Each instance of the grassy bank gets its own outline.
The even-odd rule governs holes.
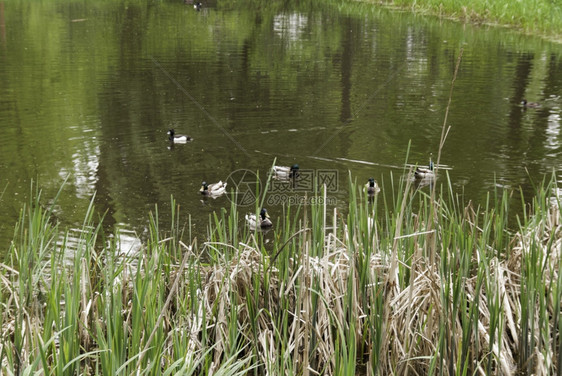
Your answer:
[[[405,181],[401,187],[385,187],[401,194],[376,197],[372,202],[351,182],[348,214],[344,216],[319,204],[301,208],[287,208],[283,217],[275,219],[274,242],[265,246],[262,233],[248,231],[235,205],[210,218],[207,241],[184,244],[181,239],[183,218],[174,210],[174,226],[161,229],[157,213],[151,215],[150,235],[138,253],[123,253],[116,236],[105,236],[96,221],[93,207],[87,212],[81,230],[72,234],[58,227],[38,191],[22,211],[7,262],[1,265],[0,325],[1,333],[0,355],[2,374],[205,375],[342,375],[437,374],[474,375],[559,374],[561,370],[561,299],[562,295],[560,201],[550,198],[551,184],[538,190],[530,208],[512,233],[508,225],[509,209],[506,192],[492,193],[484,208],[461,205],[448,187],[434,200]]]
[[[502,1],[472,0],[468,2],[462,2],[451,0],[424,0],[420,1],[414,0],[386,0],[378,1],[368,0],[368,1],[404,9],[410,9],[420,13],[434,15],[470,23],[502,25],[516,28],[526,33],[537,34],[562,43],[562,3],[558,1],[539,0],[523,1]]]

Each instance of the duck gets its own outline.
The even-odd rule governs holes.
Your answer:
[[[266,209],[262,208],[258,217],[254,214],[246,214],[245,219],[251,229],[259,228],[264,229],[272,227],[273,225],[272,221],[271,221]]]
[[[380,190],[380,189],[376,182],[374,178],[370,177],[372,178],[369,178],[367,183],[365,186],[366,189],[368,194],[371,195],[372,195],[379,192]]]
[[[201,194],[207,196],[218,196],[223,194],[226,192],[226,188],[227,184],[226,182],[219,181],[218,183],[208,184],[207,182],[203,181],[200,190]]]
[[[416,179],[431,179],[435,177],[434,166],[433,162],[432,161],[430,157],[429,167],[417,167],[414,173],[414,175]]]
[[[541,107],[541,104],[536,102],[529,102],[525,99],[524,98],[521,102],[521,105],[526,108],[537,108]]]
[[[286,166],[273,166],[273,169],[274,177],[278,179],[285,180],[289,179],[290,178],[297,178],[299,175],[298,170],[299,172],[299,166],[298,164],[294,164],[290,167]]]
[[[170,129],[168,132],[169,137],[169,141],[173,142],[174,143],[185,143],[193,140],[191,136],[184,135],[180,134],[176,134],[174,129]]]
[[[193,6],[196,11],[200,11],[202,7],[202,3],[200,2],[195,1],[193,4]]]

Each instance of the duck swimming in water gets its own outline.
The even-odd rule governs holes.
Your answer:
[[[430,157],[430,161],[428,167],[417,167],[415,171],[414,170],[414,175],[416,179],[431,179],[435,178],[434,165]]]
[[[365,187],[369,195],[372,195],[379,192],[380,190],[380,189],[376,182],[374,178],[373,179],[372,177],[368,179],[368,182]]]
[[[299,165],[295,164],[290,167],[284,166],[273,166],[273,175],[276,179],[281,180],[287,180],[291,178],[296,178],[298,177]]]
[[[525,99],[524,98],[521,102],[521,105],[525,108],[537,108],[541,107],[541,104],[536,102],[529,102]]]
[[[202,182],[202,185],[200,189],[200,193],[206,196],[218,196],[223,194],[226,192],[226,188],[227,184],[228,183],[220,181],[217,183],[209,184],[205,182]]]
[[[168,132],[169,137],[169,141],[173,142],[174,143],[185,143],[193,140],[191,136],[189,136],[181,134],[176,134],[174,129],[170,129]]]
[[[265,208],[262,208],[258,217],[256,214],[247,214],[245,217],[246,221],[251,229],[262,228],[260,229],[264,229],[274,226]]]

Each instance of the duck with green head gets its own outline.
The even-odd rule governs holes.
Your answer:
[[[204,181],[200,189],[200,193],[203,195],[208,196],[219,196],[225,193],[227,184],[228,183],[220,181],[217,183],[209,184]]]
[[[246,221],[251,229],[264,229],[269,228],[273,226],[273,224],[266,209],[262,208],[258,217],[256,214],[247,214],[245,217]]]
[[[365,188],[367,192],[369,195],[373,195],[379,192],[381,190],[373,177],[369,178],[367,183],[365,186]]]
[[[299,170],[300,168],[298,164],[294,164],[290,167],[286,166],[273,166],[273,175],[275,179],[281,180],[296,179],[299,175]]]
[[[430,159],[428,167],[417,167],[414,173],[415,178],[418,179],[431,179],[435,178],[434,164],[430,155]]]

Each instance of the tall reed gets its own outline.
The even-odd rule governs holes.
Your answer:
[[[33,186],[33,199],[22,210],[7,261],[0,269],[1,370],[3,374],[188,375],[402,374],[513,375],[519,373],[560,374],[561,246],[560,198],[551,194],[555,180],[538,187],[528,212],[509,228],[509,191],[492,192],[483,208],[462,203],[452,190],[450,181],[444,176],[434,197],[405,180],[389,176],[388,193],[369,198],[350,174],[348,207],[344,214],[325,205],[327,193],[322,186],[309,206],[285,207],[270,235],[243,226],[236,204],[210,216],[207,239],[197,240],[182,231],[179,209],[172,200],[174,224],[169,228],[161,228],[157,208],[149,217],[149,236],[144,245],[133,253],[123,251],[118,232],[106,236],[91,204],[80,229],[61,231],[50,208],[42,206],[41,192]]]

